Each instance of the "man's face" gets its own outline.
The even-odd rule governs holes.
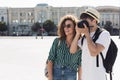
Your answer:
[[[89,24],[90,27],[94,27],[95,23],[96,25],[96,20],[94,18],[87,14],[83,14],[80,16],[81,20],[86,20]]]
[[[92,20],[88,18],[84,19],[88,22],[90,27],[94,27],[95,21],[96,20]]]

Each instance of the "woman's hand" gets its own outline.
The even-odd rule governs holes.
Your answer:
[[[48,80],[53,80],[52,70],[53,66],[53,62],[52,61],[48,61],[48,67],[47,65],[48,69]]]
[[[83,67],[79,66],[78,71],[78,80],[83,80],[81,79],[82,73],[82,68]]]
[[[78,78],[78,80],[83,80],[80,78]]]
[[[48,80],[53,80],[53,78],[54,77],[50,76],[49,75]]]

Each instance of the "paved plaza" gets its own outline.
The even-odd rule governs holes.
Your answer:
[[[0,80],[47,80],[45,76],[44,77],[44,72],[45,62],[47,58],[49,51],[50,48],[55,37],[43,37],[43,39],[42,40],[39,36],[37,40],[35,37],[0,37]],[[112,80],[119,80],[120,78],[119,74],[120,72],[120,53],[120,39],[118,39],[118,36],[112,36],[113,39],[117,44],[119,48],[118,56],[116,62],[114,66],[114,79]]]

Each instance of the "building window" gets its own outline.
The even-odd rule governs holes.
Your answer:
[[[33,24],[35,22],[33,18],[32,21]]]
[[[20,13],[20,16],[22,16],[22,13]]]
[[[30,12],[28,12],[28,16],[32,16],[32,13]]]
[[[104,26],[104,21],[102,21],[102,26]]]
[[[31,23],[31,19],[29,19],[28,22]]]
[[[18,20],[12,20],[12,23],[18,23]]]
[[[108,22],[110,19],[110,14],[106,14],[105,17]]]
[[[20,15],[21,17],[26,15],[26,13],[22,13],[21,11]]]
[[[23,22],[25,23],[26,21],[24,18]]]
[[[2,21],[4,21],[4,17],[2,15],[1,20]]]

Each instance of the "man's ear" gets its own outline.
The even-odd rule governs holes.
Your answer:
[[[93,22],[97,24],[98,23],[97,20],[94,19]]]

